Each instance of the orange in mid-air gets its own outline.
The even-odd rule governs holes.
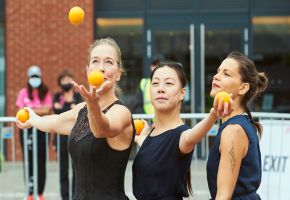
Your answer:
[[[74,25],[78,25],[82,23],[84,19],[84,12],[82,8],[78,6],[74,6],[76,7],[72,7],[69,12],[69,16],[68,16],[70,23]]]
[[[98,87],[104,82],[104,74],[102,72],[95,70],[96,71],[92,71],[88,76],[88,82],[92,85]]]
[[[23,123],[25,123],[29,118],[29,114],[27,110],[26,112],[26,110],[22,108],[22,109],[19,110],[16,115],[16,118]]]
[[[140,134],[142,131],[144,127],[144,122],[142,120],[136,119],[134,121],[135,131],[136,129],[136,135],[140,135]]]
[[[218,103],[217,101],[218,105],[221,100],[223,101],[223,104],[227,102],[228,104],[229,105],[230,105],[230,101],[231,97],[230,97],[229,93],[228,93],[224,91],[220,91],[222,92],[218,92],[216,95]]]

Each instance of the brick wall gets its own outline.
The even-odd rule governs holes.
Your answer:
[[[73,72],[76,81],[83,84],[86,82],[86,75],[85,66],[87,62],[87,54],[89,45],[93,40],[93,0],[81,0],[77,1],[71,0],[47,0],[43,1],[31,0],[20,1],[16,0],[6,1],[6,89],[7,104],[6,116],[15,116],[16,110],[15,102],[20,89],[26,86],[27,79],[26,72],[29,66],[34,65],[39,65],[42,70],[44,83],[46,83],[53,94],[58,90],[56,80],[59,73],[62,69],[67,68]],[[85,10],[85,22],[78,26],[71,25],[68,21],[68,13],[69,9],[77,4]],[[16,160],[22,159],[18,134],[16,134]],[[10,145],[8,142],[8,160],[11,154],[9,151]]]

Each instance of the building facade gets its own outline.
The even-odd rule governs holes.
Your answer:
[[[0,111],[2,116],[14,116],[16,112],[15,103],[18,91],[26,84],[26,71],[29,66],[35,64],[42,67],[44,80],[53,92],[57,91],[56,77],[63,68],[70,68],[79,82],[85,83],[85,67],[87,60],[87,50],[89,45],[94,39],[102,37],[113,37],[120,46],[124,65],[128,73],[120,81],[121,97],[129,105],[134,99],[140,79],[150,74],[149,65],[152,55],[162,53],[167,59],[183,63],[190,84],[188,85],[190,97],[183,109],[184,112],[207,112],[212,104],[212,100],[209,96],[212,78],[221,62],[230,51],[237,50],[243,52],[253,59],[260,71],[264,71],[268,74],[270,81],[267,91],[252,104],[253,111],[278,112],[290,112],[290,81],[288,77],[290,73],[290,0],[246,0],[111,0],[56,1],[58,0],[36,2],[32,0],[21,1],[11,0],[0,0]],[[67,14],[70,8],[76,5],[81,6],[85,12],[85,22],[78,26],[73,26],[68,23]]]
[[[209,96],[212,78],[221,62],[230,51],[237,50],[243,52],[254,60],[259,70],[266,72],[271,80],[267,92],[252,105],[254,111],[290,112],[289,96],[290,80],[286,78],[290,71],[290,1],[286,0],[273,1],[269,0],[234,0],[122,0],[109,0],[103,1],[95,0],[95,37],[111,36],[117,40],[121,47],[124,61],[128,74],[121,84],[128,103],[134,96],[138,82],[142,76],[148,76],[150,72],[148,65],[151,56],[157,53],[162,53],[169,60],[181,62],[185,68],[190,82],[191,106],[185,107],[184,112],[207,112],[212,104],[212,100]]]

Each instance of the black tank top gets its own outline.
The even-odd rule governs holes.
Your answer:
[[[133,171],[133,192],[136,199],[141,200],[181,200],[185,197],[189,196],[187,188],[186,178],[190,168],[193,151],[187,154],[182,154],[179,147],[180,135],[186,130],[190,128],[186,125],[182,125],[172,129],[168,130],[157,136],[150,136],[151,133],[147,136],[137,154],[132,167]]]
[[[87,116],[87,108],[86,106],[79,111],[76,123],[72,130],[68,140],[68,149],[72,159],[75,172],[75,191],[73,197],[74,200],[123,200],[128,199],[125,194],[124,189],[124,176],[130,153],[134,140],[134,133],[133,118],[132,121],[133,131],[131,144],[129,148],[120,151],[112,149],[107,142],[107,138],[96,138],[90,130],[89,123]],[[118,104],[124,105],[118,99],[106,109],[102,113],[106,113],[113,105]]]

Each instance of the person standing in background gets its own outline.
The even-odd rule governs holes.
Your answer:
[[[79,103],[82,102],[82,98],[80,94],[74,91],[72,83],[73,79],[73,75],[69,71],[65,69],[59,75],[57,81],[59,87],[60,87],[61,91],[56,93],[53,100],[53,110],[55,114],[59,114],[67,111],[73,108]],[[70,188],[69,179],[69,156],[67,147],[68,135],[58,135],[60,134],[54,136],[55,142],[55,146],[60,149],[56,149],[59,153],[59,159],[58,157],[59,162],[60,184],[61,194],[62,200],[68,200],[70,195],[69,194],[69,186]],[[74,189],[74,172],[73,170],[72,187]]]
[[[27,72],[28,81],[26,87],[20,90],[16,103],[18,109],[25,107],[30,107],[36,113],[41,116],[46,115],[51,113],[52,105],[52,96],[48,88],[45,84],[42,79],[42,75],[40,67],[36,66],[30,66]],[[37,179],[39,200],[43,200],[43,194],[45,186],[46,176],[46,137],[43,131],[37,130],[37,156],[38,164],[37,162],[38,170],[38,181]],[[28,145],[28,177],[25,177],[25,179],[29,178],[28,179],[29,188],[27,200],[33,199],[33,158],[32,143]],[[24,158],[24,146],[23,135],[24,134],[20,134],[20,139],[22,148],[23,156]],[[29,128],[27,138],[32,141],[32,128]],[[24,131],[20,130],[21,133]]]

